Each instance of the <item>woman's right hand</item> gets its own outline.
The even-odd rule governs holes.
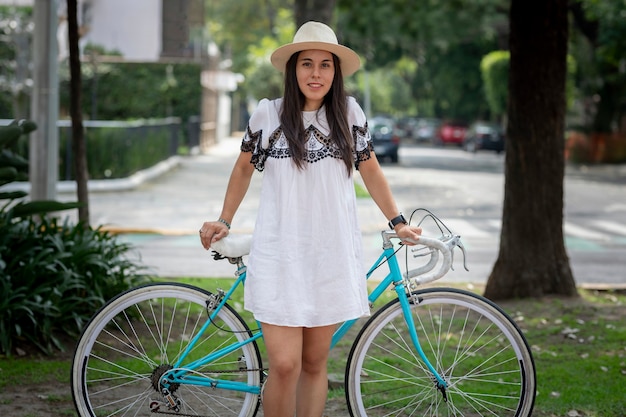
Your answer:
[[[212,243],[217,241],[223,238],[229,234],[229,228],[223,223],[219,221],[212,221],[210,222],[204,222],[201,227],[199,231],[200,238],[202,245],[206,250],[210,249]]]

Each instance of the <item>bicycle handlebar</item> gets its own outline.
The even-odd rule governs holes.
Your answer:
[[[421,247],[425,247],[430,248],[430,259],[426,264],[410,270],[403,274],[404,278],[410,281],[416,285],[420,285],[437,280],[444,276],[452,267],[453,259],[453,249],[458,245],[464,253],[464,249],[460,241],[460,236],[443,235],[439,238],[424,236],[420,236],[419,241],[410,241],[416,244],[417,249],[413,249],[416,251]],[[392,231],[382,231],[384,245],[391,245],[390,239],[398,237],[396,233]],[[439,262],[440,254],[442,258],[440,266],[437,270],[430,273],[437,265]],[[464,256],[464,267],[467,268]]]
[[[419,285],[437,280],[444,276],[452,268],[453,260],[453,249],[458,246],[462,250],[464,257],[463,261],[465,269],[468,270],[465,261],[465,250],[460,240],[460,236],[445,234],[438,238],[424,236],[420,236],[419,240],[415,242],[416,246],[409,246],[414,251],[418,251],[424,247],[430,248],[430,258],[426,264],[410,270],[403,274],[404,278],[410,281],[416,285]],[[248,254],[250,249],[252,238],[252,234],[230,234],[217,242],[212,243],[211,248],[217,253],[223,257],[230,259],[233,264],[236,259]],[[392,238],[399,238],[394,231],[386,230],[382,232],[383,244],[383,248],[393,248]],[[439,268],[433,272],[439,262],[440,264]],[[221,259],[219,256],[214,259]]]

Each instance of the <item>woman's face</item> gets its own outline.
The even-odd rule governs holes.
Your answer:
[[[296,65],[296,76],[298,84],[300,90],[306,98],[305,105],[303,110],[308,111],[320,109],[324,98],[331,88],[335,73],[333,58],[330,52],[319,50],[306,50],[299,53]]]

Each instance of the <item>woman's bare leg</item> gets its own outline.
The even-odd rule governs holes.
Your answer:
[[[335,325],[321,327],[309,328],[303,328],[302,357],[301,372],[297,389],[297,417],[321,417],[324,411],[327,397],[328,387],[327,364],[332,336],[336,328]]]
[[[296,393],[302,365],[303,328],[278,326],[262,323],[265,344],[267,348],[270,369],[263,393],[263,405],[264,415],[270,417],[293,417],[296,410]]]

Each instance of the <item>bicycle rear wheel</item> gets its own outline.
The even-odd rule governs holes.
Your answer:
[[[80,337],[74,356],[71,375],[72,395],[80,417],[111,416],[146,416],[171,411],[166,405],[159,384],[160,378],[178,360],[202,325],[208,320],[207,301],[211,294],[199,288],[181,284],[151,284],[127,291],[107,303],[91,320]],[[170,391],[179,406],[179,412],[184,415],[201,416],[254,416],[259,406],[259,394],[247,393],[181,383],[171,385]],[[263,378],[261,359],[257,344],[253,342],[247,344],[216,361],[202,365],[193,370],[192,375],[202,375],[260,386]],[[203,336],[190,351],[181,367],[217,349],[250,338],[250,330],[240,316],[226,304]]]
[[[482,297],[462,290],[433,288],[416,291],[420,303],[410,305],[421,346],[429,360],[448,384],[445,396],[437,387],[436,380],[421,360],[412,344],[399,301],[394,299],[374,314],[363,327],[352,348],[346,368],[346,396],[351,416],[473,416],[526,417],[531,415],[535,398],[536,378],[533,358],[525,338],[514,322],[497,305]]]

